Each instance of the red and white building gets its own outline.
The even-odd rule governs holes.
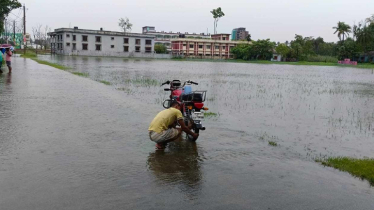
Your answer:
[[[197,58],[205,58],[226,59],[233,58],[233,55],[230,53],[231,49],[239,44],[248,43],[250,44],[250,42],[244,41],[229,41],[230,34],[214,34],[216,35],[211,35],[211,39],[194,39],[182,38],[171,40],[171,53],[175,56],[179,56]]]

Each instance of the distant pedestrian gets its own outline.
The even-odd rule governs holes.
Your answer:
[[[2,70],[3,58],[3,54],[0,50],[0,74],[4,73],[3,72]]]
[[[10,49],[11,48],[6,48],[6,53],[5,51],[6,55],[6,65],[8,66],[9,72],[10,74],[12,70],[11,63],[11,56],[13,55]]]

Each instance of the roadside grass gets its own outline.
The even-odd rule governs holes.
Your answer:
[[[217,117],[219,114],[212,112],[204,112],[204,117]]]
[[[292,62],[276,62],[264,60],[250,60],[230,59],[201,59],[194,58],[196,59],[190,58],[174,58],[170,60],[178,61],[182,61],[211,62],[219,62],[240,63],[245,63],[262,64],[266,64],[287,65],[296,65],[317,66],[326,66],[347,67],[353,68],[370,69],[374,69],[374,64],[364,63],[360,63],[356,66],[350,65],[344,65],[336,63],[328,62],[310,62],[306,61]]]
[[[26,54],[21,54],[21,57],[26,58],[32,59],[33,60],[40,64],[46,65],[62,70],[67,70],[71,68],[58,64],[54,63],[53,63],[46,61],[38,59],[36,54],[31,52],[26,52]]]
[[[125,83],[140,84],[140,85],[151,86],[158,86],[160,84],[157,80],[148,78],[137,78],[135,79],[129,79],[125,80]]]
[[[323,160],[319,159],[314,160],[322,164],[322,165],[332,167],[339,170],[344,171],[345,171],[356,177],[358,177],[362,179],[368,180],[371,185],[374,186],[374,159],[364,158],[366,159],[359,159],[347,157],[331,157]]]
[[[111,85],[111,83],[107,81],[103,80],[99,81],[99,82],[104,84],[107,85]]]
[[[272,146],[278,146],[278,144],[277,143],[273,141],[269,141],[268,144]]]
[[[83,77],[89,77],[89,73],[73,72],[71,72],[72,74]]]

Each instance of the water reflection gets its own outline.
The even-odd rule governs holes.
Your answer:
[[[10,85],[12,81],[11,78],[12,80],[11,75],[13,74],[9,73],[8,72],[6,79],[6,84],[9,85]]]
[[[150,171],[163,183],[169,185],[176,185],[180,188],[182,192],[186,193],[190,200],[197,198],[201,190],[202,179],[203,177],[201,170],[201,165],[202,161],[198,153],[198,149],[196,143],[190,142],[182,141],[180,142],[171,143],[166,150],[157,150],[149,155],[147,163]]]

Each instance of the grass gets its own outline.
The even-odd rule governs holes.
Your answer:
[[[125,80],[126,83],[139,84],[149,86],[158,86],[159,84],[159,82],[157,80],[148,78],[137,78],[135,79],[129,79]]]
[[[277,146],[278,144],[277,143],[273,141],[269,141],[268,144],[272,146]]]
[[[374,64],[366,63],[360,63],[356,66],[350,65],[344,65],[336,63],[330,62],[310,62],[306,61],[292,62],[275,62],[264,60],[250,60],[230,59],[207,59],[187,58],[174,58],[171,60],[180,61],[193,61],[200,62],[198,61],[207,62],[220,62],[239,63],[243,63],[264,64],[269,64],[290,65],[297,65],[318,66],[329,66],[344,67],[359,68],[370,69],[374,69]]]
[[[316,162],[320,162],[322,165],[332,167],[339,170],[344,171],[345,171],[356,177],[358,177],[362,179],[368,180],[371,185],[374,186],[374,159],[359,159],[347,157],[331,157],[324,160],[322,160],[316,159]]]
[[[29,58],[35,61],[40,64],[46,65],[62,70],[66,70],[71,69],[67,67],[59,64],[53,63],[46,61],[38,59],[36,54],[32,52],[28,51],[28,52],[25,53],[27,54],[21,54],[21,57],[28,58]]]
[[[103,80],[99,81],[99,82],[104,84],[107,85],[111,85],[111,83],[107,81]]]
[[[218,116],[218,114],[213,112],[204,112],[204,117],[214,117]]]
[[[71,72],[72,74],[83,77],[89,77],[89,74],[87,73],[75,72]]]

